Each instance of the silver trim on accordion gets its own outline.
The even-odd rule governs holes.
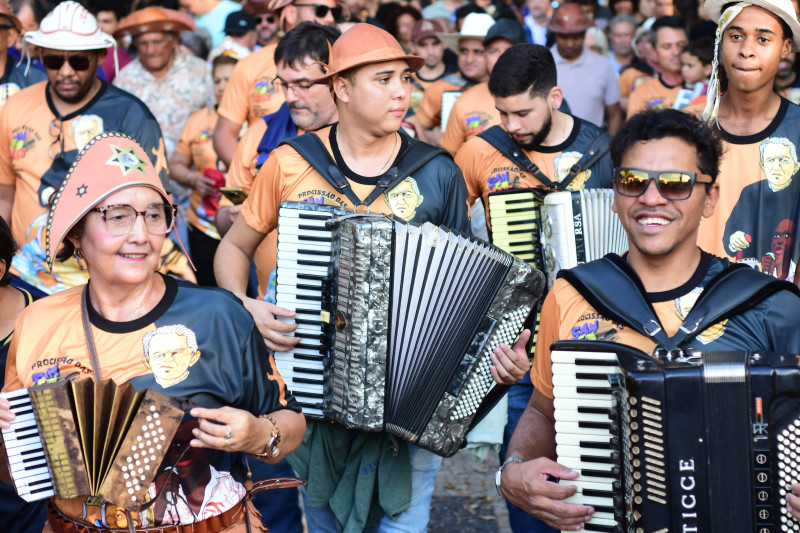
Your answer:
[[[744,352],[693,352],[687,357],[680,351],[653,356],[620,344],[591,341],[559,341],[552,345],[557,462],[578,471],[580,477],[563,483],[579,487],[577,493],[564,502],[595,506],[595,514],[582,530],[633,533],[679,531],[751,531],[769,533],[800,531],[800,523],[786,510],[786,495],[800,479],[800,399],[797,392],[800,375],[797,355]]]
[[[435,225],[406,223],[383,215],[343,215],[336,211],[325,226],[330,240],[330,269],[321,283],[321,303],[303,303],[296,297],[280,297],[293,291],[293,287],[281,290],[281,279],[291,279],[293,266],[283,260],[287,255],[279,217],[278,306],[294,305],[309,320],[315,311],[321,315],[321,328],[310,325],[305,329],[316,343],[310,354],[304,346],[297,354],[275,354],[279,373],[296,376],[296,356],[313,359],[322,374],[314,379],[316,392],[304,391],[311,399],[303,405],[307,417],[334,420],[346,426],[368,431],[386,431],[447,457],[461,448],[467,430],[506,389],[495,386],[490,374],[491,354],[499,343],[513,344],[545,285],[542,273],[488,243]],[[282,203],[281,215],[289,210],[309,211],[307,204]],[[295,383],[291,377],[286,383],[293,392]],[[312,206],[311,211],[322,211],[326,206]]]

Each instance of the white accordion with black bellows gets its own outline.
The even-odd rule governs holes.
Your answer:
[[[529,188],[498,191],[488,194],[488,210],[492,242],[500,248],[529,262],[545,273],[548,285],[552,286],[559,270],[571,268],[602,257],[608,253],[623,254],[628,248],[627,237],[618,217],[611,209],[613,198],[613,189],[591,189],[551,192]]]
[[[453,455],[462,445],[467,432],[506,390],[491,378],[491,354],[500,343],[513,344],[544,288],[544,275],[526,263],[485,242],[430,224],[407,223],[382,215],[349,214],[330,206],[283,202],[279,213],[276,305],[295,311],[296,335],[302,339],[293,351],[274,354],[277,367],[308,417],[328,419],[364,431],[385,431],[444,456]]]

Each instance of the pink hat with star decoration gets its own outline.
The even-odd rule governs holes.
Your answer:
[[[93,138],[80,152],[68,173],[51,198],[45,232],[45,249],[47,256],[46,260],[51,272],[56,254],[70,230],[90,211],[108,196],[126,188],[140,186],[150,187],[162,195],[168,203],[169,197],[152,163],[142,147],[132,138],[120,132],[105,132]]]

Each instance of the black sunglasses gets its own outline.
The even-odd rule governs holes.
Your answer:
[[[329,11],[331,12],[334,19],[337,20],[341,17],[343,10],[342,6],[337,6],[333,8],[320,4],[293,4],[294,6],[299,7],[315,7],[315,17],[321,19],[326,17]]]
[[[89,69],[91,62],[91,58],[87,56],[79,55],[64,56],[60,55],[46,55],[42,57],[42,61],[46,68],[52,70],[60,70],[66,61],[74,71],[84,71]]]
[[[265,22],[269,23],[270,24],[274,23],[276,19],[273,15],[258,15],[254,18],[256,18],[259,24]]]
[[[684,200],[690,198],[695,183],[712,183],[710,176],[702,175],[709,179],[699,180],[698,173],[678,171],[653,171],[631,168],[615,168],[614,189],[621,195],[631,197],[639,197],[646,191],[651,180],[655,180],[659,192],[665,199],[674,200]]]

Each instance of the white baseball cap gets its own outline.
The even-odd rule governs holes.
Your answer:
[[[461,29],[459,33],[438,33],[437,36],[444,44],[454,52],[458,53],[459,45],[460,40],[466,38],[477,39],[482,43],[489,30],[496,23],[491,15],[484,13],[470,13],[464,19]]]

